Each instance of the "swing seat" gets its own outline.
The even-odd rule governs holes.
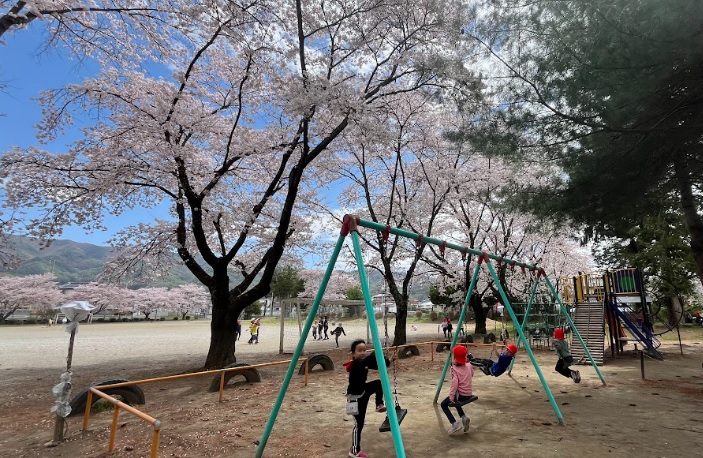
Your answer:
[[[468,398],[464,400],[457,402],[453,402],[448,404],[449,407],[460,407],[478,400],[478,397],[473,395]]]
[[[407,414],[407,409],[404,409],[397,405],[396,405],[395,409],[398,420],[398,424],[400,425]],[[387,415],[384,421],[379,428],[379,432],[387,432],[391,431],[390,421]]]

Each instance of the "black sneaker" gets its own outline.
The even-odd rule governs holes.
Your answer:
[[[579,371],[572,371],[572,377],[575,383],[580,383],[581,379],[581,377]]]

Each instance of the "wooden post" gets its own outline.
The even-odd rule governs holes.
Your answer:
[[[55,421],[55,426],[53,436],[53,442],[56,443],[62,442],[64,439],[65,423],[65,418],[61,417],[57,411]],[[67,367],[66,371],[70,372],[72,361],[72,356],[74,344],[76,329],[74,328],[71,332],[70,336],[68,353],[67,360]],[[66,394],[66,395],[70,395],[70,385]]]
[[[283,348],[285,326],[284,319],[286,302],[282,299],[280,309],[280,337],[279,350],[279,354],[284,354],[284,346]],[[272,314],[273,312],[273,303],[272,305]]]
[[[643,381],[645,378],[645,374],[644,355],[644,351],[640,350],[639,352],[640,356],[641,370],[641,377]]]
[[[682,356],[684,355],[681,338],[679,325],[678,322],[676,326],[680,350]]]
[[[296,303],[296,312],[299,330],[299,335],[302,339],[302,321],[300,309],[300,303],[298,300]]]

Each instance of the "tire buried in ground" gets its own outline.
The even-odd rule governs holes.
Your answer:
[[[259,372],[256,368],[250,368],[246,369],[242,369],[237,371],[229,371],[225,373],[224,380],[225,388],[231,379],[237,376],[243,376],[247,383],[252,383],[261,382],[261,378]],[[220,374],[216,374],[208,388],[208,392],[218,392],[220,385]],[[249,366],[249,364],[245,362],[237,362],[225,366],[224,369]]]
[[[401,359],[405,359],[409,358],[413,356],[419,356],[420,352],[417,346],[413,345],[409,345],[401,348],[398,351],[398,358]]]
[[[319,365],[323,371],[329,371],[334,370],[334,364],[332,360],[328,355],[322,354],[316,354],[308,356],[309,372],[312,372],[313,368]],[[299,372],[300,376],[305,373],[305,362],[303,362],[300,367]]]
[[[449,350],[451,345],[451,341],[449,340],[445,340],[444,343],[439,343],[437,346],[435,350],[437,353],[441,353],[445,351],[445,350]]]
[[[484,342],[485,344],[494,343],[496,342],[496,338],[495,334],[491,333],[489,333],[484,336]]]
[[[145,396],[143,390],[138,386],[125,386],[121,387],[111,388],[101,391],[111,396],[119,398],[125,403],[129,405],[141,405],[145,404]],[[126,382],[130,381],[122,378],[114,378],[96,382],[81,390],[76,396],[71,399],[70,404],[72,410],[69,416],[82,415],[85,411],[89,388],[93,387],[109,385]],[[93,405],[103,398],[93,394],[91,404]]]
[[[474,338],[473,335],[468,335],[468,334],[464,336],[461,341],[463,343],[472,343],[474,342]]]

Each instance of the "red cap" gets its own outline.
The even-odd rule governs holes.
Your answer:
[[[518,350],[516,345],[512,343],[506,345],[506,349],[509,351],[514,355],[516,354]]]
[[[560,328],[558,328],[554,330],[554,338],[558,340],[563,340],[564,338],[564,331]]]
[[[455,346],[452,350],[455,360],[456,364],[466,364],[468,351],[467,351],[466,347],[462,346]]]

